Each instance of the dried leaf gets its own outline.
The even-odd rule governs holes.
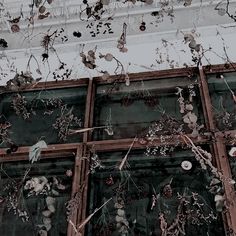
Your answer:
[[[38,142],[34,145],[30,147],[29,152],[29,161],[31,161],[31,163],[35,163],[33,162],[37,161],[41,154],[41,152],[43,148],[47,148],[47,145],[45,141],[42,140]]]
[[[37,71],[36,72],[40,75],[42,75],[42,73],[39,68],[35,70]],[[40,77],[40,79],[41,79],[41,78]]]
[[[39,12],[42,14],[46,11],[46,7],[44,6],[40,6],[39,8]]]
[[[186,34],[185,33],[184,38],[185,43],[189,42],[194,41],[194,38],[192,34]]]

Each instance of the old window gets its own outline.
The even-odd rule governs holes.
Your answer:
[[[113,129],[112,134],[101,129],[95,131],[93,136],[95,140],[108,139],[131,138],[141,133],[150,126],[150,124],[160,120],[164,120],[168,118],[172,119],[179,125],[181,124],[184,111],[181,114],[180,103],[180,96],[193,106],[194,111],[198,118],[200,123],[204,123],[201,104],[199,99],[198,80],[197,75],[190,78],[186,77],[163,78],[162,79],[158,78],[152,80],[148,80],[131,81],[129,87],[124,83],[119,83],[103,85],[98,85],[96,91],[94,113],[94,126],[103,126],[110,125]],[[185,125],[184,129],[188,132],[187,125]]]
[[[202,170],[199,164],[190,150],[178,151],[164,157],[156,155],[146,156],[144,150],[135,150],[131,152],[123,170],[118,169],[119,164],[125,155],[125,151],[114,152],[98,153],[103,167],[91,175],[90,206],[91,212],[98,206],[112,197],[112,199],[93,219],[90,225],[88,235],[94,235],[98,236],[105,235],[162,235],[161,231],[162,223],[167,224],[166,233],[170,235],[174,233],[177,235],[223,235],[223,226],[219,224],[220,220],[220,214],[215,210],[214,195],[208,192],[208,188],[210,184],[210,177],[206,171]]]
[[[0,160],[1,164],[0,219],[0,235],[15,235],[17,231],[25,235],[37,235],[42,229],[46,235],[88,236],[93,235],[156,235],[167,236],[174,232],[178,235],[232,235],[236,233],[235,158],[229,151],[235,146],[235,105],[233,67],[215,66],[200,69],[192,68],[136,74],[131,74],[128,82],[118,76],[111,77],[109,83],[98,78],[75,81],[61,81],[43,84],[16,92],[8,91],[1,94],[0,115]],[[46,147],[39,148],[41,153],[32,164],[29,158],[30,147],[44,140]],[[15,196],[22,201],[17,207],[22,211],[14,211],[6,205]],[[46,190],[42,194],[29,188],[36,181],[43,183]],[[23,210],[24,205],[28,210],[30,221],[23,222],[22,218],[27,217]],[[48,211],[48,199],[55,205],[55,212]],[[11,219],[15,227],[9,227]]]
[[[3,236],[30,235],[37,235],[44,232],[50,232],[51,236],[67,235],[66,207],[65,203],[70,199],[72,183],[72,177],[67,173],[73,170],[74,158],[66,157],[68,158],[44,159],[37,163],[31,164],[27,161],[15,162],[5,162],[1,164],[0,177],[1,177],[0,184],[1,208],[0,234]]]
[[[83,127],[84,120],[86,96],[87,92],[86,87],[77,87],[73,88],[47,89],[15,93],[6,93],[2,94],[0,107],[1,117],[0,116],[2,122],[7,121],[11,126],[10,137],[12,142],[20,146],[27,146],[32,145],[37,142],[40,138],[44,140],[49,144],[61,143],[62,142],[77,142],[82,140],[81,136],[76,138],[67,136],[68,123],[70,123],[70,128],[74,128]],[[70,115],[74,115],[74,119],[70,119]],[[62,124],[63,120],[65,124]],[[64,130],[62,126],[62,125],[64,125]]]

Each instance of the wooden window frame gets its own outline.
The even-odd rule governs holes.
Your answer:
[[[236,63],[228,65],[220,65],[208,66],[196,68],[172,69],[168,70],[129,74],[130,81],[137,81],[155,79],[189,76],[190,78],[193,73],[198,75],[199,81],[199,87],[204,118],[206,123],[207,134],[197,139],[191,139],[196,144],[207,144],[211,145],[214,158],[214,162],[216,166],[222,173],[225,178],[232,178],[232,176],[226,149],[227,141],[224,135],[236,135],[236,130],[224,131],[216,131],[214,120],[210,95],[206,77],[211,74],[232,72],[236,72]],[[134,139],[105,140],[97,141],[91,141],[91,132],[85,132],[83,135],[83,142],[62,144],[49,145],[47,149],[43,150],[41,158],[54,158],[65,157],[72,154],[75,156],[74,173],[72,187],[71,198],[78,191],[80,186],[84,183],[84,190],[82,195],[80,204],[75,215],[73,216],[72,220],[75,225],[79,225],[82,221],[86,219],[87,213],[88,184],[89,178],[89,162],[83,158],[93,146],[97,151],[106,151],[127,150]],[[87,93],[85,115],[84,124],[84,128],[93,127],[94,109],[94,105],[96,90],[96,86],[102,84],[108,84],[104,81],[99,76],[92,79],[84,78],[84,79],[53,82],[41,82],[35,85],[23,89],[22,91],[31,91],[43,89],[51,89],[87,86]],[[225,184],[225,197],[234,201],[228,205],[227,211],[222,214],[226,232],[231,228],[236,235],[236,192],[233,185]],[[0,149],[0,162],[27,160],[29,147],[20,147],[14,154],[7,155],[5,147]],[[67,236],[77,236],[71,224],[68,224]],[[147,144],[144,144],[138,140],[134,144],[133,148],[145,148]],[[111,76],[110,80],[115,80],[122,81],[122,78],[118,76]],[[161,140],[155,139],[155,145],[162,146]],[[174,144],[173,141],[170,140],[170,144]],[[84,235],[84,229],[81,234]]]

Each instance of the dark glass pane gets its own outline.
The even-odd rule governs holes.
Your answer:
[[[235,104],[236,100],[236,96],[234,99],[233,95],[236,91],[236,82],[235,78],[236,74],[235,72],[233,73],[224,73],[220,74],[208,75],[207,78],[212,104],[212,109],[214,113],[215,123],[218,129],[221,130],[228,130],[235,129],[236,127],[236,108]]]
[[[209,191],[208,187],[210,180],[209,176],[199,165],[192,153],[189,150],[177,151],[166,157],[150,156],[144,155],[144,150],[133,150],[128,157],[128,163],[122,172],[117,168],[127,152],[121,152],[98,153],[102,164],[103,168],[97,168],[95,173],[91,174],[91,188],[89,211],[92,212],[106,201],[111,198],[107,205],[97,212],[92,220],[87,233],[88,236],[113,236],[124,235],[129,236],[138,235],[147,236],[152,235],[161,236],[161,229],[160,217],[162,213],[168,228],[172,225],[173,229],[166,235],[217,236],[224,236],[224,231],[222,225],[220,214],[215,211],[214,197]],[[183,165],[184,160],[186,169],[186,162],[193,167],[188,170],[184,170]],[[154,205],[153,197],[157,197]],[[179,220],[176,225],[176,219]]]
[[[64,113],[68,112],[73,107],[72,113],[79,119],[81,120],[81,126],[83,126],[85,110],[86,97],[87,89],[84,87],[80,87],[76,88],[68,88],[52,90],[47,90],[28,92],[20,93],[20,96],[24,96],[24,100],[26,101],[26,105],[21,109],[18,101],[18,113],[13,107],[13,101],[18,95],[15,93],[3,94],[0,98],[0,113],[1,123],[10,122],[12,126],[9,130],[11,140],[19,146],[29,146],[34,144],[40,140],[38,139],[44,139],[48,144],[52,144],[60,142],[78,142],[82,140],[82,135],[71,136],[64,140],[60,140],[58,136],[58,131],[53,126],[56,120],[61,113],[62,108],[67,104],[67,109]],[[79,125],[75,124],[76,129]],[[27,113],[31,113],[28,117]]]
[[[236,181],[236,152],[235,147],[231,147],[233,148],[228,148],[228,151],[230,155],[228,156],[231,170],[233,180]]]
[[[183,116],[180,112],[179,95],[176,94],[178,90],[177,87],[183,89],[182,94],[186,102],[188,102],[191,95],[193,100],[191,104],[193,105],[195,114],[197,115],[199,124],[203,123],[201,104],[199,97],[198,87],[196,78],[180,77],[182,78],[174,78],[150,80],[146,81],[132,82],[127,87],[124,82],[110,85],[98,85],[95,99],[94,122],[94,126],[112,126],[113,131],[113,135],[109,135],[106,129],[98,129],[94,130],[93,135],[94,140],[107,139],[132,138],[146,130],[152,123],[161,119],[166,119],[165,116],[170,117],[178,122],[182,123]],[[187,129],[187,124],[184,126],[186,133],[191,133],[191,131]]]
[[[66,171],[73,169],[73,158],[64,159],[40,160],[40,162],[32,165],[27,162],[11,162],[2,164],[0,174],[1,178],[0,183],[0,236],[36,236],[40,235],[55,236],[67,236],[66,208],[65,203],[70,199],[71,191],[72,177],[66,176]],[[29,171],[24,180],[24,177],[28,170]],[[47,234],[40,234],[41,231]]]

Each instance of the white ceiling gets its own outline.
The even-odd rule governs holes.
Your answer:
[[[38,9],[34,9],[35,16],[33,25],[28,26],[27,18],[31,15],[29,5],[33,0],[0,0],[0,30],[0,38],[5,39],[8,43],[8,48],[0,48],[0,70],[8,75],[3,78],[0,72],[0,84],[5,84],[8,79],[14,77],[15,70],[20,71],[28,70],[27,64],[30,56],[34,55],[37,60],[37,64],[33,59],[31,66],[32,73],[37,76],[34,72],[38,64],[43,74],[42,76],[44,80],[53,80],[52,75],[53,71],[58,70],[58,54],[62,61],[66,63],[68,67],[73,68],[73,72],[70,78],[90,77],[102,75],[98,72],[102,70],[113,74],[116,67],[116,62],[107,62],[103,59],[98,58],[99,53],[112,53],[123,65],[126,70],[130,72],[136,72],[170,68],[170,61],[175,61],[174,65],[181,68],[185,64],[192,65],[192,55],[188,46],[183,41],[183,34],[195,30],[197,37],[197,42],[202,44],[205,49],[212,47],[215,53],[210,52],[206,55],[211,63],[225,63],[222,59],[226,56],[222,45],[227,43],[229,56],[232,60],[236,60],[236,48],[234,45],[236,40],[235,23],[231,18],[226,15],[220,16],[218,12],[215,8],[219,2],[223,2],[218,6],[223,9],[225,8],[226,0],[193,0],[190,6],[185,7],[183,3],[188,0],[156,0],[150,5],[138,2],[136,4],[128,3],[121,3],[121,1],[111,0],[109,6],[105,6],[106,12],[99,21],[92,19],[85,20],[86,15],[84,13],[85,6],[81,0],[53,0],[52,5],[45,5],[50,14],[48,18],[42,20],[38,20]],[[42,38],[49,32],[49,34],[62,28],[64,29],[60,37],[56,38],[53,47],[56,49],[57,55],[52,50],[50,53],[49,63],[42,62],[41,54],[45,51],[41,45]],[[90,70],[84,66],[79,55],[84,43],[86,52],[97,47],[97,66],[96,70]],[[117,48],[117,42],[122,32],[122,27],[123,23],[127,23],[127,41],[128,53],[121,53]],[[9,20],[21,15],[21,8],[23,15],[18,24],[20,28],[20,32],[14,33],[11,30],[11,24]],[[96,37],[91,37],[91,31],[97,31],[97,25],[102,21],[101,33],[96,35]],[[234,15],[234,9],[236,9],[236,0],[230,0],[230,13]],[[162,10],[163,18],[158,18],[150,13]],[[169,6],[173,7],[173,23],[168,15],[169,10]],[[141,32],[139,28],[143,20],[146,24],[146,30]],[[82,33],[82,37],[78,38],[73,36],[73,31],[78,31]],[[160,2],[170,1],[170,5],[166,7],[161,7]],[[114,33],[108,34],[107,22],[111,23],[110,27]],[[161,55],[164,61],[161,65],[157,61]],[[163,46],[163,39],[169,41],[167,47]],[[217,33],[218,31],[224,36],[225,43]],[[60,38],[65,36],[69,39],[65,43]],[[95,0],[89,0],[89,4],[96,2]],[[160,48],[159,54],[155,49]],[[114,20],[107,20],[110,16]]]
[[[97,26],[99,22],[92,19],[86,20],[86,16],[84,13],[85,6],[81,0],[54,0],[51,5],[46,5],[51,15],[47,18],[39,21],[36,14],[34,26],[28,27],[28,23],[27,18],[30,14],[29,4],[33,1],[27,0],[3,0],[4,11],[1,12],[0,16],[0,37],[5,39],[9,45],[8,50],[20,50],[26,48],[40,48],[40,42],[49,29],[52,32],[63,27],[65,30],[62,35],[68,37],[68,42],[63,42],[59,37],[55,42],[54,46],[57,45],[57,48],[65,49],[66,44],[69,50],[71,45],[84,44],[100,44],[103,42],[116,41],[121,33],[123,23],[127,22],[127,34],[131,44],[137,41],[144,43],[149,40],[149,35],[161,35],[189,29],[205,27],[214,27],[217,25],[224,25],[233,23],[232,19],[226,16],[219,16],[218,12],[214,9],[216,5],[219,1],[207,0],[193,0],[191,5],[187,7],[183,6],[184,0],[174,0],[170,1],[174,9],[174,19],[172,23],[168,13],[164,13],[164,21],[156,24],[157,17],[150,15],[155,11],[160,11],[160,0],[155,0],[151,6],[140,2],[135,4],[129,3],[124,4],[114,0],[111,0],[111,4],[105,6],[106,12],[100,21],[103,23],[100,29],[100,34],[97,34]],[[20,32],[16,33],[12,33],[10,29],[11,25],[8,20],[10,14],[12,18],[20,16],[20,9],[22,9],[23,15],[19,22]],[[142,21],[146,22],[146,30],[141,32],[139,28]],[[73,31],[80,31],[83,37],[79,38],[73,36]],[[236,0],[231,1],[231,8],[235,10],[236,4]],[[103,24],[109,22],[112,33],[108,33],[108,27]],[[114,20],[106,20],[110,15]],[[95,37],[92,37],[91,31],[95,32]],[[91,0],[88,2],[95,2],[97,1]],[[220,6],[224,7],[224,3]],[[37,14],[37,9],[34,10]]]

